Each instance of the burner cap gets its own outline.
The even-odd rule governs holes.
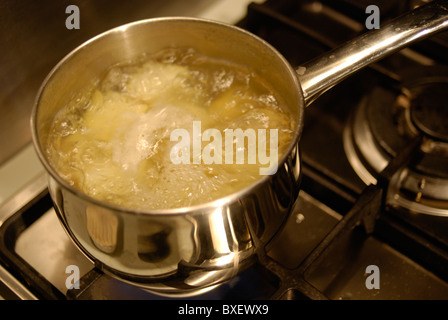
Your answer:
[[[448,141],[448,109],[447,105],[448,97],[448,82],[440,82],[438,83],[428,83],[412,89],[411,106],[411,118],[415,126],[425,134],[436,140]]]
[[[399,92],[396,87],[375,86],[360,102],[357,108],[353,110],[344,129],[343,138],[344,148],[349,162],[360,178],[367,184],[375,184],[380,173],[399,152],[418,136],[424,137],[417,156],[410,160],[406,166],[398,170],[390,181],[387,193],[387,203],[391,206],[413,212],[448,217],[448,168],[446,164],[448,160],[448,68],[435,67],[433,68],[418,68],[413,72],[404,77]]]

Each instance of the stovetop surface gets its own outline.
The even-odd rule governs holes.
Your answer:
[[[151,300],[166,299],[203,300],[240,299],[245,300],[270,299],[278,294],[278,299],[302,299],[307,298],[300,290],[301,286],[296,284],[293,279],[302,277],[328,299],[444,299],[448,296],[448,284],[431,272],[373,234],[367,235],[360,227],[349,230],[335,241],[324,258],[314,263],[306,270],[300,270],[301,264],[323,239],[344,217],[303,191],[285,227],[267,248],[267,255],[276,265],[271,271],[259,263],[231,281],[207,293],[190,298],[162,297],[123,283],[97,271],[92,262],[85,258],[66,235],[54,212],[48,193],[44,190],[35,200],[36,202],[26,210],[20,211],[14,219],[9,220],[3,225],[1,234],[3,258],[16,265],[20,271],[13,271],[16,277],[31,284],[31,289],[39,298],[52,299],[78,299],[82,300],[125,299],[147,299]],[[82,278],[80,290],[66,288],[67,275],[66,267],[74,264],[80,268]],[[380,271],[380,289],[369,289],[367,285],[368,277],[367,267],[377,265]]]
[[[293,211],[284,228],[266,249],[267,254],[272,264],[268,267],[260,262],[229,282],[207,293],[189,298],[175,297],[162,297],[123,283],[100,272],[91,261],[84,257],[67,236],[56,216],[49,196],[45,189],[34,200],[33,204],[4,223],[1,229],[2,260],[8,262],[12,268],[11,272],[23,283],[29,283],[29,289],[40,299],[68,299],[91,300],[115,299],[150,300],[168,299],[199,300],[218,300],[227,299],[236,300],[281,299],[292,300],[310,298],[301,291],[304,286],[296,279],[301,279],[312,286],[326,299],[382,299],[446,299],[448,295],[448,283],[424,267],[383,240],[381,233],[366,234],[361,227],[348,228],[338,236],[327,252],[303,270],[302,265],[327,234],[341,222],[344,217],[303,191]],[[76,265],[81,270],[81,289],[67,289],[67,268],[71,265]],[[368,288],[368,266],[378,266],[380,288]]]

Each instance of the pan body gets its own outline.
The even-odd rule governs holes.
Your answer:
[[[236,27],[206,20],[190,18],[160,18],[135,22],[106,32],[90,40],[68,54],[50,73],[42,85],[35,102],[31,121],[33,140],[37,152],[48,173],[49,179],[49,190],[62,225],[76,245],[103,271],[121,280],[160,294],[188,296],[203,292],[232,278],[253,264],[256,258],[256,250],[267,245],[284,223],[299,193],[301,170],[298,144],[303,124],[304,101],[296,72],[277,51],[264,41],[249,33]],[[284,100],[297,125],[296,132],[285,153],[280,156],[277,170],[274,174],[262,176],[253,184],[222,199],[192,207],[178,208],[170,210],[138,211],[107,204],[87,196],[64,181],[50,164],[44,151],[46,146],[51,124],[55,115],[75,93],[114,64],[138,58],[143,53],[150,54],[168,47],[191,47],[204,54],[219,59],[224,59],[254,69],[260,77],[264,77]]]

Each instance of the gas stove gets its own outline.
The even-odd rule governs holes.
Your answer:
[[[448,117],[446,105],[448,89],[448,36],[445,32],[401,51],[359,72],[319,97],[305,112],[305,125],[300,143],[303,173],[301,194],[286,223],[270,243],[257,250],[257,260],[253,266],[229,282],[203,294],[191,297],[159,296],[116,280],[103,273],[72,244],[60,225],[47,190],[45,173],[40,174],[0,207],[0,293],[6,299],[28,299],[89,300],[112,299],[256,300],[263,299],[295,300],[310,299],[347,300],[448,299]],[[306,1],[277,0],[249,4],[246,15],[235,24],[265,39],[280,51],[294,67],[366,31],[366,6],[374,4],[380,9],[381,24],[425,1]],[[79,286],[69,288],[70,266],[76,266],[80,273]]]

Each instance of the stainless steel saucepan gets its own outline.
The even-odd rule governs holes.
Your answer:
[[[159,18],[135,22],[108,31],[88,41],[70,53],[50,72],[37,95],[31,121],[33,141],[39,156],[49,174],[49,190],[59,217],[68,234],[82,252],[106,273],[122,280],[160,294],[183,295],[197,294],[229,280],[254,262],[256,248],[269,242],[284,223],[299,193],[301,173],[299,143],[304,120],[304,109],[318,96],[357,70],[416,41],[440,31],[448,26],[448,0],[432,2],[352,41],[341,47],[295,69],[270,45],[256,36],[235,26],[194,18]],[[256,70],[260,76],[265,78],[284,99],[298,124],[293,139],[279,161],[278,170],[274,175],[263,176],[250,186],[221,199],[200,205],[175,209],[138,211],[116,206],[93,199],[74,188],[61,178],[46,157],[45,149],[51,123],[58,110],[78,91],[112,65],[139,57],[143,53],[153,53],[170,46],[191,47],[206,55],[229,60]]]

